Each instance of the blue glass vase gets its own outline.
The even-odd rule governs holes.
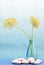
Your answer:
[[[29,43],[27,49],[26,55],[26,59],[31,58],[29,57],[33,57],[36,61],[37,57],[37,49],[35,45],[33,40],[29,40]]]

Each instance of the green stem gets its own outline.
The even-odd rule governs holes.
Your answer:
[[[32,25],[32,34],[31,38],[32,42],[30,45],[31,51],[31,56],[35,58],[36,61],[37,57],[37,51],[36,44],[34,44],[35,46],[35,51],[34,52],[32,51],[33,47],[32,49],[33,44],[33,40],[34,34],[34,27]],[[32,54],[35,53],[35,56]]]
[[[31,51],[30,56],[33,57],[33,53],[32,48],[33,50],[32,45],[33,47],[33,41],[34,31],[34,27],[32,25],[32,33],[31,38],[32,42],[30,43],[30,47]]]
[[[27,33],[26,32],[24,29],[16,26],[14,27],[20,30],[26,35],[30,38],[32,37]]]
[[[32,45],[32,43],[30,43],[30,48],[31,54],[30,52],[30,57],[33,57]]]
[[[32,34],[31,38],[33,41],[34,31],[34,27],[32,25]]]

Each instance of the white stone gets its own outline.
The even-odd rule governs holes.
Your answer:
[[[24,59],[21,63],[29,63],[29,61]]]
[[[26,60],[24,58],[20,58],[17,60],[21,61]]]
[[[29,57],[31,58],[28,58],[28,61],[32,63],[36,62],[35,61],[33,57]]]
[[[42,61],[43,60],[38,59],[34,62],[37,64],[41,63]]]
[[[20,63],[22,62],[17,59],[16,59],[11,62],[13,63]]]

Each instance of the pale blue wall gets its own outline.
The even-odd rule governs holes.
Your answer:
[[[29,40],[27,36],[26,37],[24,33],[21,32],[21,31],[14,28],[13,30],[11,29],[11,30],[5,29],[3,28],[3,23],[6,18],[10,18],[10,17],[13,17],[16,18],[18,21],[19,22],[19,25],[17,25],[23,27],[25,29],[26,32],[31,33],[31,24],[29,23],[29,18],[30,16],[36,16],[37,18],[39,18],[40,21],[40,28],[38,30],[35,30],[35,36],[34,39],[37,46],[37,50],[38,50],[38,56],[39,58],[44,59],[44,8],[43,8],[43,5],[35,4],[34,6],[33,2],[31,2],[32,4],[30,5],[29,3],[30,3],[30,2],[29,3],[27,2],[27,4],[22,2],[22,4],[19,5],[19,3],[16,5],[16,4],[14,4],[14,1],[13,2],[11,1],[11,4],[10,1],[8,0],[8,2],[5,2],[5,0],[4,1],[5,3],[0,3],[0,58],[18,58],[18,57],[24,57],[25,58],[26,50],[28,45],[28,41]],[[5,3],[7,3],[6,5]],[[20,0],[19,1],[20,2]],[[9,2],[9,3],[8,3]],[[20,6],[21,5],[21,6]]]

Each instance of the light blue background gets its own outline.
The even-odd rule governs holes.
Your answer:
[[[16,1],[12,0],[11,1],[9,0],[8,1],[6,0],[7,1],[3,0],[5,1],[1,0],[3,1],[0,0],[0,58],[15,58],[24,57],[25,59],[26,55],[26,52],[28,44],[28,42],[29,38],[23,33],[21,33],[23,32],[19,30],[14,28],[15,29],[7,30],[9,29],[4,29],[3,24],[5,19],[13,17],[17,19],[18,21],[18,26],[22,27],[27,33],[31,34],[31,25],[29,19],[31,16],[36,16],[40,21],[40,25],[39,29],[35,29],[35,32],[34,35],[35,33],[34,38],[35,42],[37,46],[38,53],[38,57],[42,59],[44,59],[44,10],[43,3],[44,5],[43,1],[42,4],[40,0],[36,1],[34,0],[34,2],[31,0],[32,1],[26,0],[23,1],[23,0],[22,1],[18,0],[19,1],[14,0]]]

